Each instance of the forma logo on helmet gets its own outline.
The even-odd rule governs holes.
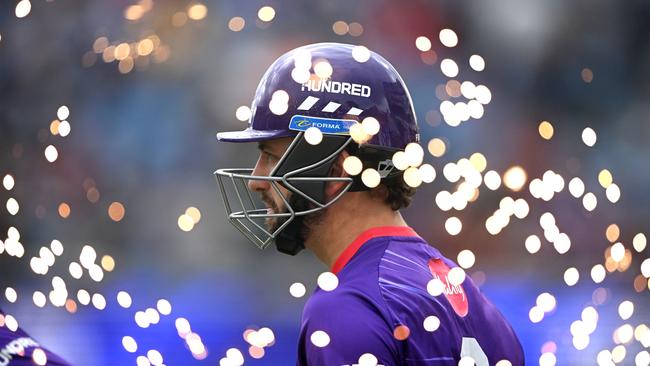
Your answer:
[[[391,158],[394,153],[419,139],[417,123],[410,95],[401,77],[387,60],[364,47],[333,43],[319,43],[298,48],[284,54],[269,67],[258,85],[251,108],[252,113],[247,130],[217,133],[218,140],[229,142],[258,142],[263,147],[265,142],[285,138],[290,138],[289,146],[278,159],[274,169],[264,176],[254,175],[251,169],[219,169],[215,174],[220,184],[229,219],[247,238],[263,249],[274,241],[281,253],[296,254],[303,248],[310,219],[336,202],[344,193],[370,190],[359,177],[342,174],[333,177],[330,172],[343,151],[360,159],[364,168],[378,169],[379,163]],[[370,116],[378,122],[379,130],[376,134],[354,139],[362,121]],[[310,127],[315,127],[322,135],[322,140],[316,145],[307,142]],[[382,174],[384,179],[402,186],[401,171],[395,169],[391,174]],[[252,190],[258,190],[268,208],[258,208]],[[333,195],[326,194],[327,183],[340,183]],[[267,193],[258,188],[264,183],[269,189]],[[234,189],[228,192],[227,185]]]
[[[410,96],[400,76],[385,59],[363,47],[332,43],[321,43],[298,48],[281,56],[265,73],[256,91],[248,128],[242,131],[218,133],[218,140],[233,142],[257,142],[260,153],[254,169],[222,169],[215,171],[229,219],[249,239],[263,248],[274,242],[280,252],[295,254],[305,247],[331,268],[304,306],[298,347],[297,364],[315,366],[365,364],[402,365],[458,365],[461,358],[469,357],[479,365],[524,365],[523,351],[516,335],[505,319],[462,269],[419,236],[405,221],[398,210],[410,203],[416,184],[407,184],[409,169],[421,165],[423,153],[418,143],[418,129]],[[397,158],[401,154],[408,157],[408,168]]]

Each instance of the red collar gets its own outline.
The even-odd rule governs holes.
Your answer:
[[[405,226],[382,226],[380,227],[375,227],[362,232],[352,243],[347,246],[334,263],[331,270],[332,273],[337,274],[349,261],[356,253],[363,244],[369,240],[377,237],[392,236],[399,236],[408,237],[419,236],[411,227]]]

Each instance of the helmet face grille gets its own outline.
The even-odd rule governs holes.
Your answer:
[[[253,169],[219,169],[214,173],[222,195],[225,210],[231,223],[250,241],[263,250],[270,245],[289,224],[298,216],[305,216],[324,209],[338,200],[351,187],[353,180],[348,177],[329,177],[330,167],[337,157],[350,142],[352,138],[339,136],[335,139],[323,139],[330,142],[316,149],[305,141],[301,132],[294,140],[282,157],[269,177],[253,175]],[[268,209],[260,198],[258,192],[252,192],[248,183],[252,180],[263,180],[269,183],[273,193],[281,199],[283,205],[282,212],[273,212]],[[327,200],[323,193],[327,182],[340,182],[347,183],[339,193]],[[292,203],[292,195],[296,195],[307,200],[309,208],[296,211]],[[305,149],[311,150],[311,156],[307,157]]]
[[[249,240],[261,249],[268,247],[275,236],[292,220],[295,215],[290,206],[287,198],[282,194],[277,181],[270,181],[271,186],[276,194],[284,201],[286,212],[278,213],[270,213],[257,193],[251,192],[248,186],[249,181],[264,178],[252,176],[253,169],[222,169],[214,173],[219,185],[226,212],[231,223]],[[284,222],[279,225],[272,224],[272,222]]]

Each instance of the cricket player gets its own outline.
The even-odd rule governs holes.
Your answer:
[[[59,357],[41,346],[38,342],[33,339],[23,330],[19,328],[13,331],[5,324],[4,318],[5,314],[0,309],[0,317],[2,320],[0,328],[0,366],[29,366],[40,365],[63,366],[68,366],[69,364]]]
[[[404,183],[403,172],[392,163],[394,154],[419,141],[418,129],[410,95],[400,75],[383,57],[363,47],[334,43],[319,43],[298,48],[283,55],[270,66],[258,86],[252,105],[249,127],[242,131],[217,133],[217,140],[227,142],[256,142],[260,155],[254,169],[220,169],[215,172],[230,221],[249,239],[261,248],[273,244],[283,253],[294,255],[304,248],[311,250],[337,277],[338,285],[334,290],[317,288],[304,307],[298,349],[298,365],[322,365],[333,366],[363,364],[400,365],[457,365],[462,358],[479,366],[524,365],[522,347],[511,326],[468,276],[459,282],[450,279],[449,273],[458,266],[425,241],[404,220],[399,211],[409,205],[415,190]]]

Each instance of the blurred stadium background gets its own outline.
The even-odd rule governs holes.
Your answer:
[[[124,365],[159,364],[158,350],[166,365],[216,364],[239,348],[247,364],[293,365],[302,306],[325,268],[308,252],[293,258],[249,245],[227,222],[212,172],[218,167],[252,167],[257,156],[254,146],[217,144],[215,132],[245,128],[246,107],[263,72],[282,52],[307,43],[332,41],[363,45],[385,56],[401,72],[413,96],[428,162],[437,170],[435,182],[422,185],[405,218],[420,234],[449,257],[471,266],[471,257],[456,257],[465,249],[475,254],[475,263],[466,270],[510,320],[522,340],[529,365],[647,364],[650,264],[644,238],[650,231],[650,144],[650,5],[644,1],[401,1],[150,1],[21,0],[0,2],[0,236],[0,306],[8,315],[3,326],[13,326],[14,319],[43,344],[77,365]],[[483,173],[485,182],[463,210],[447,209],[454,201],[439,192],[459,189],[454,175],[468,158]],[[307,295],[295,298],[288,289],[296,282],[306,285]],[[485,224],[499,207],[511,215],[507,227],[502,215]],[[260,331],[244,339],[245,330],[272,329]]]

